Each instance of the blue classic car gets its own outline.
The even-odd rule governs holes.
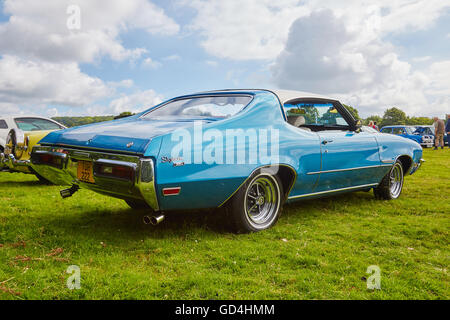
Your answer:
[[[383,133],[394,134],[415,141],[424,147],[432,147],[434,142],[434,136],[418,132],[416,126],[396,125],[391,126],[386,126],[379,130]]]
[[[53,132],[40,141],[40,145],[32,150],[32,161],[39,173],[56,184],[72,186],[60,192],[63,197],[71,196],[80,188],[123,199],[133,208],[146,207],[153,210],[153,216],[146,216],[143,222],[156,224],[163,220],[165,212],[194,209],[223,208],[235,232],[252,232],[266,229],[274,225],[280,216],[283,203],[350,192],[374,190],[376,198],[389,200],[398,198],[401,194],[405,175],[414,173],[422,163],[422,149],[418,143],[400,137],[364,130],[339,101],[315,94],[291,91],[253,89],[249,90],[220,90],[177,97],[128,118]]]
[[[415,134],[418,134],[423,136],[427,136],[431,137],[433,141],[433,145],[434,145],[435,137],[435,129],[434,125],[418,125],[420,126],[416,126],[416,129]],[[446,132],[444,135],[444,144],[447,145],[449,144],[449,138]]]

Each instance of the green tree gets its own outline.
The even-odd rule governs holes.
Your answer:
[[[127,117],[134,115],[134,113],[130,112],[123,112],[121,113],[117,116],[114,117],[114,119],[119,119]]]
[[[407,117],[406,124],[409,125],[430,125],[434,123],[433,119],[426,117]]]
[[[382,127],[390,125],[402,125],[406,124],[407,117],[405,113],[401,110],[397,108],[393,107],[394,108],[387,109],[384,114],[381,124],[381,128]]]
[[[345,105],[344,103],[344,107],[351,113],[355,120],[361,120],[361,118],[360,118],[358,110],[354,108],[351,106]]]
[[[364,120],[364,124],[367,125],[371,122],[369,121],[373,121],[377,123],[377,125],[380,125],[382,122],[382,117],[381,117],[377,115],[373,115],[371,116],[370,116]]]

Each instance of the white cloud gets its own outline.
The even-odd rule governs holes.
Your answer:
[[[270,59],[275,57],[282,49],[285,42],[290,25],[297,17],[309,13],[308,9],[297,5],[298,0],[281,0],[277,1],[267,0],[248,0],[244,1],[236,0],[211,0],[207,1],[199,0],[185,2],[197,10],[197,15],[189,28],[201,34],[204,39],[201,44],[207,52],[220,58],[226,58],[238,60]]]
[[[218,66],[218,62],[213,60],[209,60],[205,61],[206,64],[212,67],[216,67]]]
[[[181,60],[181,57],[179,55],[175,54],[173,55],[172,55],[162,58],[163,61],[177,61]]]
[[[433,58],[430,56],[425,56],[421,57],[416,57],[411,60],[414,62],[425,62],[430,60]]]
[[[134,85],[134,81],[131,79],[126,79],[124,80],[118,81],[116,82],[112,81],[107,83],[108,86],[112,88],[130,88]]]
[[[35,62],[18,58],[13,56],[5,55],[0,61],[0,101],[12,104],[23,105],[23,104],[34,105],[39,105],[48,104],[74,106],[80,106],[91,103],[96,100],[104,97],[111,93],[110,89],[100,79],[89,76],[81,72],[77,64],[75,63],[56,64],[45,62]]]
[[[339,97],[345,102],[359,108],[361,115],[382,114],[387,107],[396,106],[401,108],[411,115],[433,115],[441,109],[435,102],[439,98],[436,94],[450,93],[450,86],[448,86],[448,70],[446,65],[439,65],[427,70],[415,70],[410,63],[399,58],[393,45],[383,39],[384,32],[393,32],[392,25],[388,28],[384,26],[385,18],[398,15],[393,11],[396,7],[391,5],[391,11],[382,16],[380,8],[369,8],[361,11],[359,15],[354,12],[355,7],[349,7],[350,13],[340,12],[340,8],[334,10],[328,9],[313,12],[308,16],[299,18],[292,24],[286,46],[272,65],[273,78],[278,87],[318,92]],[[436,17],[436,6],[431,10],[424,10],[424,16],[415,21],[409,16],[396,21],[397,32],[403,28],[420,29],[433,23],[431,17]],[[431,60],[427,57],[422,57],[415,62]],[[413,6],[416,11],[424,6]],[[409,5],[405,5],[409,10],[413,10]],[[402,7],[400,12],[407,10]]]
[[[203,38],[202,45],[207,52],[218,57],[237,60],[274,59],[284,48],[291,25],[297,19],[308,15],[313,11],[324,9],[330,9],[338,18],[345,17],[344,23],[349,32],[359,32],[362,27],[365,31],[365,40],[371,41],[384,34],[427,29],[443,11],[444,7],[449,7],[450,3],[439,0],[348,0],[344,1],[328,0],[307,0],[303,1],[291,0],[272,1],[268,0],[249,0],[245,1],[237,0],[196,0],[185,1],[185,5],[190,6],[197,10],[197,14],[190,26],[192,30],[199,32]]]
[[[142,29],[152,34],[159,34],[170,35],[178,32],[179,27],[171,18],[167,17],[162,9],[145,0],[129,0],[125,1],[117,0],[69,0],[47,1],[23,0],[6,0],[4,4],[4,12],[11,16],[8,22],[0,24],[0,51],[4,54],[18,55],[29,59],[56,62],[92,62],[106,55],[114,60],[135,59],[147,51],[141,48],[127,49],[121,44],[119,34],[130,29]],[[68,30],[66,20],[70,17],[66,12],[68,5],[78,5],[80,9],[81,26],[80,30]]]
[[[144,68],[157,69],[161,67],[162,65],[163,64],[159,62],[151,59],[149,56],[148,58],[146,58],[142,61],[142,65]]]
[[[119,114],[126,111],[137,112],[145,111],[144,110],[160,103],[163,101],[163,97],[155,92],[154,90],[147,90],[145,91],[140,91],[130,95],[122,95],[121,97],[114,100],[109,104],[109,111],[115,114]]]
[[[100,79],[84,74],[79,67],[79,63],[97,63],[106,56],[116,61],[130,60],[132,66],[148,51],[144,48],[127,48],[122,44],[120,36],[133,29],[140,29],[151,34],[166,35],[173,35],[179,32],[179,25],[166,15],[163,10],[147,0],[69,0],[47,1],[21,0],[5,0],[1,8],[10,20],[0,23],[0,89],[1,113],[25,113],[55,114],[55,110],[48,109],[47,105],[74,107],[78,111],[65,111],[77,114],[84,111],[91,111],[95,114],[109,111],[98,105],[98,100],[107,100],[117,95],[116,90],[133,87],[134,83],[131,79],[105,83]],[[80,29],[69,30],[67,21],[70,16],[67,12],[68,5],[74,5],[80,7]],[[141,63],[153,68],[160,67],[160,63],[147,58]]]

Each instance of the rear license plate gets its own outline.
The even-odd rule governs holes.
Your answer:
[[[90,183],[95,183],[93,171],[93,163],[89,161],[78,161],[77,174],[77,176],[78,180],[83,182]]]

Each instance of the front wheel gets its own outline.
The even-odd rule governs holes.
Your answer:
[[[238,191],[232,198],[229,203],[227,208],[231,224],[234,232],[241,233],[258,232],[272,227],[277,221],[281,214],[283,201],[283,193],[282,184],[280,180],[277,176],[260,171],[255,174],[245,183],[241,187]]]
[[[398,159],[397,161],[386,176],[383,179],[377,188],[374,189],[375,196],[380,199],[389,200],[397,199],[401,194],[403,188],[404,178],[403,167],[401,162]]]

